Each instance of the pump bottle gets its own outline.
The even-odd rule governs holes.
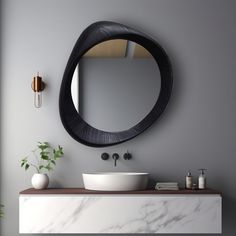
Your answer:
[[[192,175],[190,170],[189,170],[186,177],[186,181],[185,185],[186,189],[192,189],[192,181],[193,183],[192,179]]]
[[[204,171],[205,173],[206,169],[199,169],[200,173],[198,180],[198,188],[201,189],[205,189],[206,187],[206,177]]]

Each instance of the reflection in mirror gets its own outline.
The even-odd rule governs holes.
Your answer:
[[[160,72],[155,60],[147,50],[134,42],[121,39],[116,39],[103,42],[93,47],[83,56],[76,68],[73,75],[71,87],[72,98],[76,110],[85,121],[92,126],[100,130],[112,132],[117,132],[129,129],[138,123],[151,111],[157,100],[160,92],[161,82]]]

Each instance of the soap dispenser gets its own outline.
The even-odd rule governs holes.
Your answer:
[[[198,180],[198,188],[201,189],[205,189],[206,187],[206,177],[204,172],[208,169],[199,169],[200,173]]]
[[[192,179],[192,175],[190,170],[189,170],[186,177],[186,181],[185,185],[186,189],[192,189],[192,181],[193,183]]]

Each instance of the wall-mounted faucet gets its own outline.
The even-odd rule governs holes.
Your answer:
[[[116,168],[117,162],[117,161],[119,158],[120,157],[118,153],[114,153],[113,152],[112,157],[114,161],[114,165]],[[124,160],[130,160],[132,157],[132,155],[127,151],[123,156]],[[107,153],[102,153],[101,155],[101,159],[106,161],[107,160],[109,159],[110,155]]]
[[[119,154],[115,153],[112,155],[112,157],[114,160],[114,166],[116,166],[117,161],[119,158]]]

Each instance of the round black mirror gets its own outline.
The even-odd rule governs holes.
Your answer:
[[[170,62],[166,53],[160,45],[148,36],[127,26],[112,22],[96,22],[85,29],[77,41],[68,61],[64,74],[61,86],[59,102],[59,107],[61,119],[65,128],[72,137],[83,144],[90,146],[99,147],[113,145],[126,141],[138,135],[148,128],[162,113],[166,107],[170,97],[172,88],[172,71]],[[128,117],[124,116],[125,112],[122,111],[127,111]],[[130,108],[135,108],[129,113]],[[129,93],[132,98],[129,98]]]
[[[158,99],[160,93],[161,79],[159,68],[154,58],[145,48],[138,44],[129,40],[119,39],[113,39],[105,41],[94,46],[83,55],[77,65],[72,78],[71,88],[72,100],[77,111],[84,121],[96,129],[111,132],[120,132],[131,128],[143,120],[147,114],[151,111]]]

